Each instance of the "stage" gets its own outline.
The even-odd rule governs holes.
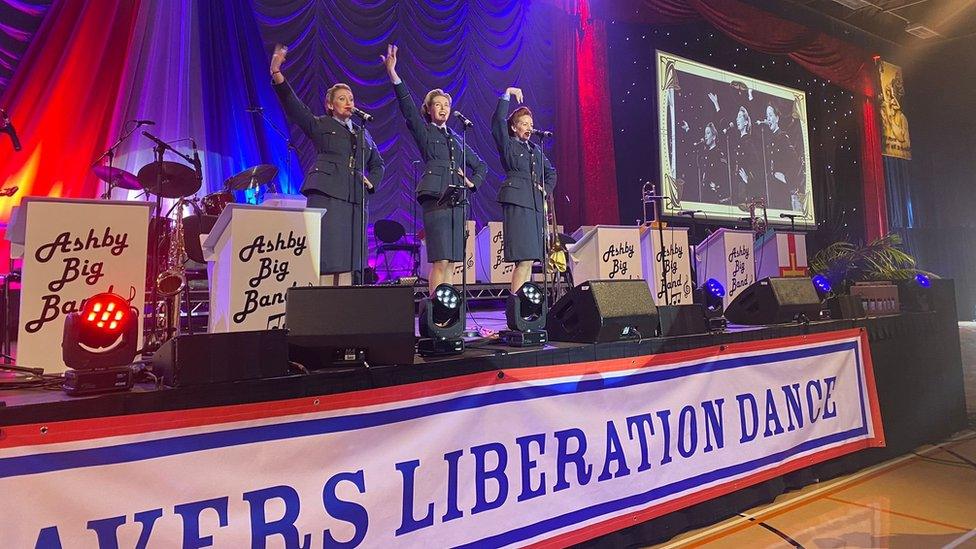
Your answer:
[[[346,408],[369,412],[352,417],[410,413],[411,421],[428,421],[446,413],[433,402],[384,412],[378,409],[400,400],[421,403],[449,391],[471,391],[469,406],[492,406],[491,388],[527,383],[522,392],[548,379],[569,381],[570,393],[612,388],[614,375],[621,370],[703,356],[729,356],[750,352],[755,364],[793,347],[847,337],[865,341],[870,359],[865,366],[868,381],[872,374],[877,392],[877,441],[859,449],[807,457],[774,468],[751,480],[738,480],[722,489],[671,502],[670,507],[626,513],[579,528],[567,524],[548,530],[535,526],[481,538],[482,543],[505,544],[533,541],[559,545],[584,541],[597,547],[662,541],[685,529],[714,522],[793,488],[855,470],[901,454],[921,444],[940,440],[966,425],[959,343],[951,282],[939,281],[933,285],[934,311],[855,320],[816,321],[806,325],[785,325],[733,329],[724,333],[601,344],[552,343],[543,349],[510,349],[487,340],[473,341],[462,356],[415,360],[412,365],[321,371],[278,378],[182,388],[159,388],[143,383],[131,392],[71,399],[56,391],[19,390],[0,393],[0,482],[36,479],[37,473],[64,474],[70,470],[90,475],[100,468],[92,465],[119,466],[135,459],[143,472],[148,472],[161,489],[174,479],[157,478],[151,457],[182,456],[178,466],[192,472],[206,470],[205,451],[198,462],[192,456],[193,438],[220,424],[249,425],[245,430],[215,431],[213,436],[261,428],[256,424],[291,413],[296,419],[313,417],[315,409],[326,414],[322,421]],[[360,467],[372,460],[385,459],[383,445],[391,442],[380,437],[375,448],[359,445],[335,447],[336,460]],[[687,402],[702,398],[716,382],[724,385],[718,369],[708,367],[699,378],[689,378]],[[86,504],[68,505],[62,501],[59,511],[43,520],[60,525],[62,539],[72,538],[65,517],[86,516],[91,520],[108,517],[84,515]],[[463,429],[490,437],[518,430],[517,425],[483,419]],[[423,437],[399,441],[399,448],[454,443],[436,428]],[[569,426],[586,421],[586,407],[560,406],[549,408]],[[403,501],[404,508],[421,505],[415,512],[421,519],[404,518],[396,535],[424,532],[423,505]],[[78,445],[96,439],[126,443],[134,452],[99,454],[108,446],[79,450]],[[489,311],[474,311],[473,318],[485,328],[498,328],[500,314]],[[491,459],[482,452],[479,463],[481,488],[492,478]],[[278,420],[272,425],[288,439],[308,437]],[[159,431],[180,435],[181,443],[158,439],[156,450],[145,436],[156,437]],[[209,485],[210,480],[198,485],[192,473],[178,483],[195,493]],[[333,517],[355,523],[354,537],[366,526],[326,505]],[[589,411],[636,404],[606,399]],[[127,487],[136,477],[118,476],[119,489],[142,491]],[[405,467],[419,467],[420,461],[397,463],[397,470],[407,479]],[[263,535],[285,534],[265,520]],[[260,436],[272,454],[278,439]],[[471,515],[458,511],[470,520],[483,520],[476,506]],[[526,416],[516,422],[533,424],[531,409]],[[483,503],[491,498],[491,490],[476,497]],[[401,506],[398,494],[388,513]],[[23,539],[38,539],[37,529]],[[250,523],[252,537],[261,529]],[[127,535],[123,527],[118,533],[120,541]],[[285,480],[298,488],[301,481]],[[130,515],[144,509],[129,508]],[[356,432],[369,433],[379,426]],[[356,491],[343,493],[346,500]],[[296,464],[297,470],[304,470],[306,465]],[[292,500],[283,496],[287,508]],[[262,474],[277,475],[262,468]],[[599,467],[592,465],[594,478]],[[424,538],[395,538],[401,541]]]

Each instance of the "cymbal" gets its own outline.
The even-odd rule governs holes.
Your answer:
[[[131,190],[140,190],[143,188],[136,176],[129,172],[115,167],[111,168],[103,165],[94,167],[93,170],[94,175],[103,181],[107,182],[116,187]]]
[[[150,194],[154,194],[164,198],[180,198],[194,195],[199,189],[202,183],[192,168],[175,162],[164,161],[150,163],[140,169],[137,178],[142,185]]]
[[[278,172],[278,167],[268,164],[260,164],[249,168],[225,180],[224,184],[226,190],[239,190],[258,187],[267,183],[274,179]]]

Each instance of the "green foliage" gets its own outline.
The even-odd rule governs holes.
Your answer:
[[[848,287],[851,283],[863,281],[910,279],[921,273],[933,278],[938,278],[933,274],[917,269],[915,259],[900,248],[902,241],[898,234],[889,234],[866,245],[860,247],[849,242],[834,242],[820,251],[808,262],[811,272],[824,275],[829,279],[833,287],[839,289]]]

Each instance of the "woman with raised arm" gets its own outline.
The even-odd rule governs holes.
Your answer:
[[[355,105],[353,93],[348,84],[338,83],[328,89],[325,99],[326,116],[317,116],[299,99],[281,71],[288,49],[280,44],[276,47],[270,66],[273,88],[282,104],[288,121],[298,126],[315,147],[317,153],[314,164],[306,175],[301,191],[308,199],[308,207],[327,209],[322,221],[320,266],[325,284],[339,285],[354,282],[351,273],[359,269],[365,252],[364,245],[362,207],[365,200],[363,189],[372,194],[383,177],[384,163],[375,144],[366,131],[352,122]]]
[[[533,261],[544,261],[545,248],[544,237],[544,212],[545,196],[552,192],[556,181],[556,172],[541,148],[529,140],[534,131],[532,112],[527,106],[521,106],[508,115],[510,98],[514,97],[518,103],[522,104],[523,94],[521,88],[509,87],[500,98],[492,122],[492,132],[506,176],[497,198],[503,209],[504,255],[506,261],[515,263],[510,289],[513,294],[531,279]]]
[[[396,72],[398,47],[389,44],[386,56],[381,56],[393,85],[399,106],[411,134],[420,151],[425,163],[423,174],[415,190],[416,197],[422,208],[428,261],[432,264],[429,279],[429,290],[432,294],[437,286],[450,280],[455,262],[464,260],[464,234],[467,229],[463,226],[464,206],[456,200],[440,200],[451,185],[458,186],[462,182],[474,192],[484,180],[487,168],[483,160],[468,146],[462,151],[462,139],[446,126],[451,114],[452,97],[439,88],[428,91],[419,110],[405,83]],[[469,179],[465,174],[465,167],[472,171]]]

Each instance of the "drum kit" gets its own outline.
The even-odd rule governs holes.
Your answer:
[[[147,200],[154,199],[156,203],[155,214],[150,223],[147,275],[147,284],[152,293],[148,306],[152,312],[152,321],[147,324],[147,348],[156,348],[164,341],[179,333],[180,298],[186,291],[185,263],[187,259],[183,212],[188,206],[197,216],[219,216],[234,199],[234,191],[251,191],[255,194],[273,181],[278,173],[278,167],[266,164],[259,164],[234,175],[224,181],[223,189],[199,198],[195,196],[202,186],[202,171],[195,146],[192,158],[176,151],[168,144],[147,134],[157,144],[155,161],[143,166],[136,174],[113,167],[109,154],[109,166],[99,165],[92,168],[93,174],[109,185],[102,197],[109,200],[113,189],[120,188],[132,191],[142,191]],[[162,152],[167,149],[194,166],[162,160]],[[162,199],[176,200],[174,204],[164,216]],[[159,307],[159,298],[165,303],[165,317]],[[158,326],[160,317],[165,327]]]
[[[92,170],[95,176],[108,184],[108,190],[103,197],[107,198],[110,191],[115,188],[138,191],[161,198],[182,200],[201,214],[219,216],[229,203],[234,203],[234,191],[256,191],[271,183],[277,175],[278,168],[269,164],[260,164],[244,170],[225,180],[223,189],[206,195],[201,198],[193,198],[201,186],[201,180],[190,166],[171,161],[157,161],[142,167],[136,175],[122,169],[105,166],[97,166]]]

